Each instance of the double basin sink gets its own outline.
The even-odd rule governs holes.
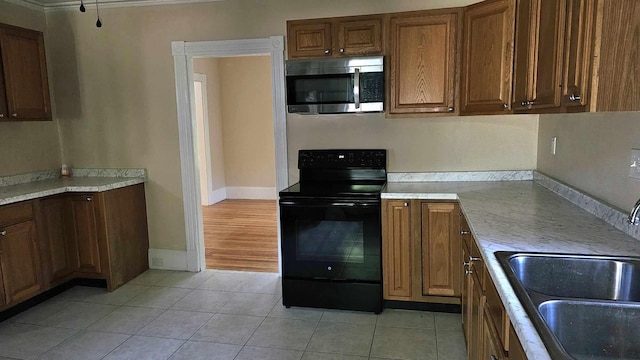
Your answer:
[[[512,252],[495,252],[497,257],[518,297],[541,337],[553,359],[575,359],[579,360],[614,359],[640,359],[640,258],[551,254]]]

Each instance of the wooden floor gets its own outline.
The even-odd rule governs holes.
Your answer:
[[[277,225],[276,215],[278,203],[274,200],[225,200],[210,206],[203,206],[203,215],[206,265],[207,269],[221,269],[268,272],[278,272]]]

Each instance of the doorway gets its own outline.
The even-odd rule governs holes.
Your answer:
[[[275,177],[274,137],[271,73],[271,58],[267,55],[193,58],[195,107],[195,117],[197,128],[197,147],[204,235],[206,269],[274,272],[278,273],[277,225],[277,197]]]
[[[196,42],[172,41],[172,49],[175,73],[180,147],[183,199],[185,214],[186,261],[185,268],[190,271],[199,271],[206,268],[204,245],[204,237],[199,179],[198,157],[196,152],[194,131],[196,131],[195,116],[192,116],[195,106],[195,97],[193,83],[193,58],[242,56],[251,55],[270,55],[271,61],[273,119],[274,125],[276,191],[288,187],[288,173],[286,141],[286,118],[284,96],[284,39],[281,35],[268,38],[244,40]],[[280,235],[278,230],[278,268],[281,269]]]

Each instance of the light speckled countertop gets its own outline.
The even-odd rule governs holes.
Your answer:
[[[0,186],[0,205],[2,205],[68,192],[100,192],[142,183],[146,182],[144,177],[70,177],[68,178],[57,178],[23,183],[14,185],[4,186]]]
[[[496,182],[439,182],[389,183],[381,198],[422,199],[458,199],[462,210],[467,219],[487,267],[529,359],[544,360],[551,359],[537,332],[519,301],[499,263],[494,255],[494,251],[521,251],[636,256],[640,256],[640,241],[619,230],[533,181],[498,181]]]

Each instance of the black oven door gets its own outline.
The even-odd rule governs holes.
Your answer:
[[[381,227],[380,200],[374,200],[280,199],[283,276],[290,278],[381,282]]]

